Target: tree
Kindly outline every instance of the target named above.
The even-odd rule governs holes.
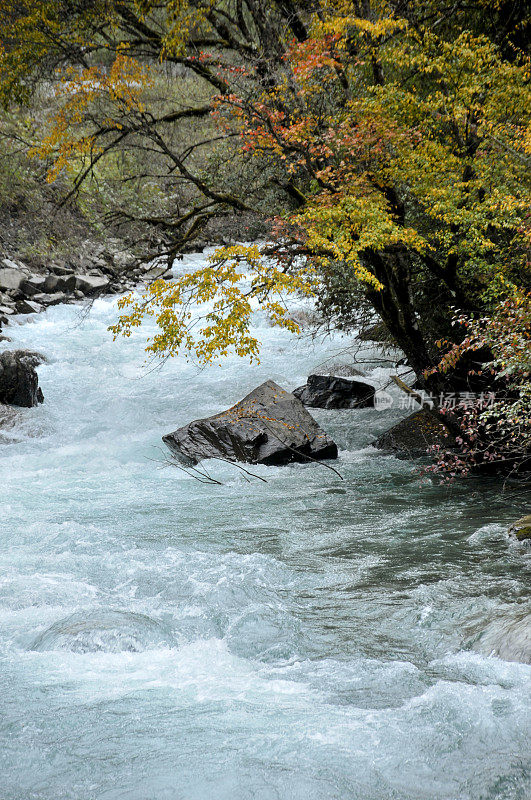
[[[454,306],[464,313],[480,313],[518,287],[529,288],[529,178],[530,148],[529,59],[520,51],[526,4],[519,4],[508,25],[496,26],[504,13],[504,4],[471,3],[326,1],[182,0],[84,3],[28,0],[22,4],[11,1],[2,12],[18,20],[5,44],[1,67],[4,99],[28,97],[34,81],[46,77],[60,103],[47,132],[35,149],[50,162],[50,177],[71,168],[76,193],[117,154],[150,153],[150,169],[140,176],[129,173],[139,162],[126,160],[123,180],[160,187],[155,213],[117,209],[114,224],[136,224],[151,243],[154,230],[163,246],[156,252],[173,260],[214,216],[248,213],[270,217],[273,204],[275,242],[261,258],[245,248],[225,250],[216,262],[169,287],[157,282],[119,321],[114,332],[126,333],[148,313],[156,315],[161,331],[151,347],[163,356],[189,346],[204,358],[215,358],[233,344],[240,354],[257,355],[257,343],[248,332],[249,310],[253,297],[272,304],[276,321],[287,323],[277,296],[287,289],[309,291],[318,284],[322,305],[332,313],[339,307],[344,321],[360,296],[378,313],[423,384],[436,389],[469,381],[468,368],[452,373],[432,372],[441,357],[435,342],[449,335]],[[218,303],[205,319],[199,338],[190,337],[188,299]],[[182,69],[184,81],[174,76],[168,96],[156,92],[163,68]],[[256,276],[250,288],[242,282],[244,258],[250,258]]]
[[[487,372],[496,391],[461,397],[449,412],[459,427],[458,436],[459,450],[446,450],[439,446],[433,447],[434,464],[427,468],[428,472],[441,474],[444,479],[465,475],[472,471],[491,472],[503,471],[513,476],[529,474],[531,465],[531,294],[516,290],[511,297],[497,304],[488,317],[472,318],[461,315],[454,320],[454,324],[465,330],[459,344],[440,343],[449,347],[435,370],[444,373],[454,369],[466,353],[488,352],[492,354],[491,360],[481,365],[480,373]]]

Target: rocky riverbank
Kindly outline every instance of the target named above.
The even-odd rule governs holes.
[[[52,305],[77,302],[106,294],[119,293],[130,289],[144,281],[148,281],[161,277],[170,277],[171,271],[164,265],[140,264],[123,252],[99,248],[92,254],[90,259],[83,259],[76,267],[66,264],[52,263],[47,267],[31,267],[19,260],[6,257],[0,259],[0,328],[8,324],[11,317],[18,314],[36,314]]]

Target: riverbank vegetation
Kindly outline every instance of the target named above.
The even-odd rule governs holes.
[[[10,120],[28,118],[39,103],[44,123],[23,137],[27,154],[45,168],[49,187],[59,186],[53,201],[62,208],[74,208],[101,233],[122,236],[141,259],[160,257],[173,261],[198,240],[224,230],[232,240],[203,268],[172,283],[155,282],[139,300],[125,296],[115,334],[126,334],[148,314],[156,316],[161,331],[148,346],[161,357],[188,350],[203,360],[217,359],[233,347],[243,356],[257,357],[259,346],[249,328],[251,303],[258,298],[276,324],[297,328],[281,300],[287,291],[315,294],[322,317],[348,331],[373,314],[403,353],[435,411],[449,394],[458,399],[447,410],[448,421],[463,443],[458,457],[441,454],[440,467],[453,472],[488,466],[523,472],[530,464],[531,226],[529,212],[531,149],[530,91],[531,65],[525,47],[530,28],[528,3],[478,0],[472,2],[308,0],[97,0],[91,4],[76,0],[7,0],[0,13],[4,33],[0,63],[0,95]],[[200,329],[190,330],[189,303],[209,303]],[[262,247],[234,243],[259,236],[268,242]],[[251,283],[242,279],[251,264]]]

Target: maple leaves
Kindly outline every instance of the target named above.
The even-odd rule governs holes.
[[[185,273],[169,284],[159,279],[150,285],[137,299],[132,293],[119,299],[119,309],[125,312],[111,329],[115,336],[121,335],[129,337],[133,329],[140,326],[145,316],[155,317],[159,331],[148,342],[146,352],[162,358],[172,357],[182,352],[190,354],[201,363],[211,363],[233,351],[239,356],[249,358],[250,362],[259,360],[260,343],[251,332],[251,316],[257,304],[268,313],[273,324],[295,333],[299,333],[299,325],[289,316],[285,298],[291,294],[311,296],[316,288],[315,274],[307,270],[293,274],[280,269],[275,263],[265,259],[257,246],[238,245],[219,249],[210,257],[208,265],[190,273]],[[205,312],[197,318],[197,306]]]

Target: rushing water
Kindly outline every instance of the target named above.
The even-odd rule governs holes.
[[[209,469],[224,485],[204,486],[175,468],[164,468],[160,436],[191,419],[220,411],[268,377],[292,389],[314,368],[346,346],[345,340],[297,341],[256,318],[263,347],[262,364],[251,367],[235,358],[203,370],[176,358],[161,370],[143,369],[145,330],[114,344],[106,329],[117,313],[114,301],[102,298],[83,319],[77,306],[56,307],[12,330],[13,344],[45,352],[50,362],[38,368],[46,404],[36,409],[21,410],[0,437],[0,800],[394,800],[512,800],[529,798],[529,665],[517,662],[525,648],[526,554],[505,536],[506,524],[524,511],[528,497],[499,494],[497,486],[468,482],[451,489],[422,481],[410,464],[373,449],[374,436],[406,413],[395,405],[389,411],[319,411],[314,415],[340,445],[340,478],[319,464],[256,469],[267,481],[250,480],[227,464],[213,463]],[[380,385],[387,374],[380,367],[369,374]]]

